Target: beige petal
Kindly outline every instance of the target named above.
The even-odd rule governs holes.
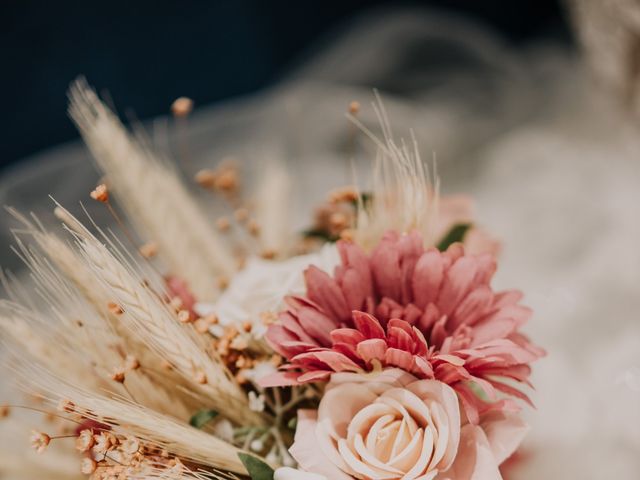
[[[357,384],[343,384],[335,387],[326,392],[318,408],[318,421],[323,424],[330,436],[335,440],[347,437],[347,429],[349,424],[355,415],[361,410],[367,406],[372,404],[376,400],[377,395],[367,388]]]
[[[433,451],[433,440],[434,442],[433,431],[431,428],[427,428],[423,433],[421,455],[419,459],[415,464],[405,475],[401,480],[412,480],[424,472],[429,470],[428,465],[431,459]]]

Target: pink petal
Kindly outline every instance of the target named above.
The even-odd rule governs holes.
[[[297,379],[298,384],[301,384],[315,382],[326,381],[330,378],[331,372],[327,371],[313,371],[311,372],[307,372],[299,376]]]
[[[385,338],[386,336],[384,330],[377,319],[371,315],[363,312],[353,311],[353,320],[357,329],[367,338]]]
[[[413,294],[413,301],[419,308],[424,309],[427,304],[434,301],[437,298],[441,283],[444,277],[444,270],[443,263],[440,252],[434,249],[426,251],[417,262],[414,270],[412,282]]]
[[[317,412],[313,410],[299,410],[294,443],[289,451],[304,471],[320,474],[325,476],[329,479],[344,480],[352,480],[352,477],[346,474],[331,461],[331,457],[326,456],[323,448],[318,448],[320,444],[316,435],[317,417]]]
[[[360,366],[355,363],[344,354],[330,350],[308,352],[298,355],[291,360],[303,364],[315,365],[317,361],[320,362],[320,367],[323,363],[330,369],[336,372],[343,371],[348,371],[357,372],[362,370]]]
[[[357,330],[349,328],[340,328],[332,331],[330,335],[333,343],[344,343],[349,344],[355,346],[359,343],[365,340],[367,337]]]
[[[476,275],[474,279],[474,283],[488,285],[490,282],[497,268],[497,264],[494,254],[486,253],[481,255],[476,256],[476,260],[478,265],[478,269]]]
[[[381,361],[385,358],[385,354],[388,347],[386,341],[382,339],[370,339],[359,343],[356,348],[359,356],[369,365],[373,359]]]
[[[429,303],[426,308],[423,314],[418,323],[418,327],[424,332],[430,330],[434,323],[442,317],[436,305],[432,303]]]
[[[316,309],[305,307],[297,310],[298,321],[303,330],[322,346],[331,346],[331,339],[330,334],[336,327],[335,323],[325,315]]]
[[[388,365],[395,366],[407,371],[410,371],[413,363],[413,356],[411,353],[393,348],[389,348],[385,353],[385,363]]]
[[[339,322],[347,322],[350,318],[350,311],[348,307],[342,291],[333,278],[326,273],[313,265],[305,270],[304,274],[308,297],[314,302],[318,304],[326,313],[334,318]]]
[[[392,242],[383,240],[373,252],[371,256],[371,266],[373,278],[377,293],[381,297],[388,297],[399,302],[401,294],[401,277],[399,253]]]
[[[457,480],[503,480],[499,471],[497,462],[493,454],[487,438],[482,428],[474,425],[467,425],[462,428],[460,445],[456,459],[451,468],[442,474],[442,478],[449,478]]]
[[[468,292],[472,284],[478,268],[477,261],[471,257],[461,257],[450,267],[446,273],[437,301],[437,303],[442,314],[450,314],[456,306]]]
[[[481,426],[485,433],[497,464],[501,464],[515,452],[529,430],[529,426],[524,421],[521,416],[512,413],[498,412],[493,412],[482,417]]]
[[[263,388],[298,385],[301,383],[298,379],[301,373],[297,372],[277,372],[258,379],[258,384]]]
[[[485,285],[481,285],[470,292],[457,306],[451,315],[451,323],[450,328],[455,330],[460,324],[472,325],[486,314],[492,306],[493,298],[493,294],[490,288]]]
[[[414,352],[414,343],[409,326],[409,333],[404,329],[397,325],[391,325],[392,319],[387,326],[387,335],[388,339],[387,341],[390,347],[406,351],[412,353]],[[401,322],[408,326],[405,321],[394,320],[397,322]]]

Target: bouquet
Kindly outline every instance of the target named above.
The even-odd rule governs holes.
[[[497,267],[499,242],[473,223],[471,201],[465,196],[439,196],[439,181],[420,157],[415,142],[395,141],[381,101],[374,104],[382,130],[380,139],[358,121],[358,104],[351,104],[349,117],[379,148],[371,163],[369,185],[337,186],[317,207],[305,230],[288,234],[289,186],[296,181],[279,161],[269,162],[259,174],[259,184],[247,189],[238,164],[227,162],[195,174],[195,183],[216,199],[216,217],[199,206],[176,166],[154,152],[142,136],[130,133],[82,80],[70,88],[70,112],[105,179],[89,195],[113,216],[115,231],[103,229],[90,219],[82,223],[60,204],[53,205],[63,230],[46,229],[38,219],[10,210],[23,226],[15,231],[16,251],[31,272],[28,283],[6,274],[2,280],[8,297],[0,306],[1,335],[9,356],[6,366],[30,396],[26,403],[6,405],[0,410],[7,423],[21,411],[43,413],[45,422],[31,433],[32,446],[41,454],[73,462],[75,471],[93,479],[157,479],[348,480],[490,480],[503,478],[499,466],[514,454],[528,429],[519,412],[529,400],[531,364],[545,353],[519,331],[531,315],[518,290],[495,291],[490,284]],[[172,105],[175,117],[185,118],[193,105],[183,97]]]

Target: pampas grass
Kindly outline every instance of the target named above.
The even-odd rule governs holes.
[[[376,93],[377,102],[372,104],[382,128],[382,141],[354,116],[349,114],[348,118],[358,126],[378,147],[378,153],[373,168],[371,198],[369,202],[360,201],[354,234],[358,244],[370,248],[377,243],[384,233],[389,230],[408,232],[415,230],[421,233],[426,244],[433,245],[437,239],[434,235],[437,222],[439,191],[439,182],[437,176],[432,174],[421,159],[416,140],[412,132],[411,143],[407,144],[404,140],[395,141],[386,111],[378,94]]]

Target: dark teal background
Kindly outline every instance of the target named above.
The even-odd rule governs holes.
[[[117,0],[105,1],[59,1],[3,0],[0,7],[3,26],[0,32],[0,91],[2,98],[0,168],[47,147],[75,138],[77,134],[66,116],[66,88],[78,74],[84,74],[99,91],[107,88],[121,114],[131,107],[140,119],[165,113],[172,100],[181,95],[190,96],[200,105],[255,91],[272,83],[349,25],[351,19],[370,8],[421,5],[458,12],[481,22],[502,34],[507,41],[522,44],[545,35],[568,37],[566,25],[558,1],[546,0],[525,1],[449,0],[405,3],[376,0],[334,0],[289,2],[264,0],[212,1]]]

